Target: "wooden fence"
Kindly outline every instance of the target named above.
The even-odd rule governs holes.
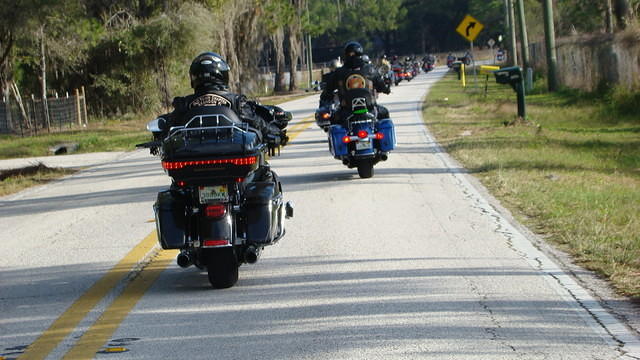
[[[81,89],[77,89],[71,94],[67,93],[62,96],[57,95],[46,99],[46,108],[44,102],[41,98],[30,97],[22,100],[22,106],[12,97],[0,102],[0,133],[19,134],[23,136],[36,135],[43,132],[59,131],[76,127],[85,127],[88,123],[86,100],[86,95],[83,86]]]

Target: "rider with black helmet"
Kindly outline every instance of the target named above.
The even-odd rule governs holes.
[[[340,123],[351,113],[347,110],[342,110],[347,108],[346,99],[346,94],[349,90],[357,88],[363,88],[370,91],[375,103],[376,92],[390,93],[390,89],[373,65],[367,63],[362,46],[358,42],[352,41],[345,45],[343,57],[344,61],[344,65],[333,72],[331,77],[327,81],[327,85],[324,89],[320,97],[320,108],[329,108],[333,101],[334,91],[337,90],[338,97],[340,101],[341,110],[339,110],[334,119],[334,123]],[[378,119],[389,118],[388,110],[384,107],[376,104],[377,115]]]
[[[260,132],[263,139],[276,137],[281,134],[278,128],[270,125],[256,113],[257,103],[247,100],[246,96],[229,92],[228,88],[230,67],[218,53],[206,52],[197,56],[192,62],[189,71],[191,86],[194,90],[194,94],[183,97],[176,97],[173,101],[174,111],[160,117],[165,119],[167,123],[167,131],[171,126],[182,125],[189,120],[184,117],[189,110],[196,107],[217,106],[226,106],[230,108],[245,122]]]

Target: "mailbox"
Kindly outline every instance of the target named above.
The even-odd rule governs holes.
[[[497,83],[502,84],[506,84],[514,86],[518,83],[524,80],[523,79],[522,71],[520,67],[515,66],[513,67],[509,67],[503,68],[499,70],[494,71],[495,78]]]
[[[495,76],[497,83],[502,84],[510,85],[517,94],[518,110],[518,116],[524,119],[526,115],[525,90],[523,73],[521,68],[517,66],[512,67],[508,67],[497,70],[493,72]]]

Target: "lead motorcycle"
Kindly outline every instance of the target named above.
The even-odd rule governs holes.
[[[275,144],[286,143],[286,126],[292,115],[277,107],[262,106],[257,112],[272,116],[270,124],[281,129],[281,139],[272,136],[265,142],[261,141],[258,131],[241,121],[237,114],[227,107],[213,106],[191,111],[186,118],[191,119],[183,126],[172,127],[166,136],[166,124],[162,118],[154,120],[147,125],[147,129],[153,133],[154,141],[137,146],[150,148],[151,152],[161,157],[163,168],[173,180],[169,189],[158,193],[154,208],[159,243],[163,249],[180,249],[177,259],[178,266],[186,268],[192,265],[207,270],[209,281],[214,288],[229,288],[238,281],[238,267],[244,263],[254,264],[265,247],[276,244],[285,234],[284,219],[293,217],[293,206],[284,201],[281,184],[276,174],[270,170],[266,158],[268,154],[275,155]]]
[[[378,162],[387,160],[389,152],[395,148],[396,140],[394,126],[391,119],[377,119],[376,110],[371,93],[365,89],[353,89],[346,92],[346,103],[351,105],[348,117],[340,124],[330,125],[329,130],[329,146],[331,154],[349,168],[357,168],[358,173],[361,178],[371,178],[374,173],[374,167]]]

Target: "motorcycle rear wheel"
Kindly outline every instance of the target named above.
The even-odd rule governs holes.
[[[373,164],[374,163],[369,160],[363,160],[358,163],[357,167],[360,178],[370,178],[373,176],[374,172],[373,168]]]
[[[229,288],[235,285],[238,280],[239,274],[238,268],[239,266],[238,260],[232,247],[228,247],[224,248],[220,248],[207,250],[207,255],[206,255],[208,279],[212,286],[217,289]]]

